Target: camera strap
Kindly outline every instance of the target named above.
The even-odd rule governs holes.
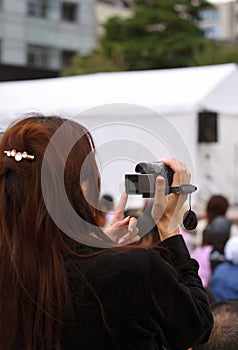
[[[197,187],[193,185],[189,184],[183,184],[179,186],[167,186],[166,191],[167,194],[173,193],[178,194],[190,194],[196,191],[197,189]]]
[[[168,191],[167,194],[171,193],[180,194],[188,194],[189,196],[189,210],[186,211],[183,216],[183,224],[186,230],[194,230],[196,227],[198,222],[196,213],[191,209],[191,194],[197,190],[197,187],[193,185],[189,184],[183,184],[179,186],[169,187],[167,187],[166,190]]]
[[[189,210],[186,211],[183,216],[183,224],[185,228],[185,229],[189,230],[193,230],[197,227],[198,221],[197,216],[195,212],[191,210],[191,192],[189,195]]]

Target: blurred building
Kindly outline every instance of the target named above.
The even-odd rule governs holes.
[[[86,54],[90,52],[96,45],[96,30],[95,7],[95,0],[0,0],[0,80],[12,80],[51,77],[57,76],[62,69],[67,66],[71,58],[75,53]]]
[[[61,70],[68,65],[74,53],[86,55],[97,46],[97,40],[104,32],[103,25],[109,17],[118,16],[126,18],[133,15],[133,0],[0,0],[0,81],[52,77],[58,76]],[[214,9],[209,9],[201,12],[202,21],[200,25],[205,32],[206,36],[212,39],[233,42],[238,42],[238,0],[225,3],[218,3]]]
[[[133,0],[96,0],[96,9],[97,31],[97,36],[100,37],[104,32],[103,24],[107,21],[109,17],[117,16],[125,18],[129,17],[133,15]]]
[[[201,18],[202,20],[200,26],[204,31],[206,36],[211,39],[224,41],[234,43],[238,43],[238,1],[231,1],[229,2],[220,3],[214,4],[216,8],[212,9],[208,9],[201,12]]]

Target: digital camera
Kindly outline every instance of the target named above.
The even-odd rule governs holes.
[[[155,181],[157,176],[161,176],[165,178],[166,194],[170,193],[169,192],[169,188],[172,183],[174,171],[169,167],[164,164],[160,161],[156,162],[144,163],[138,163],[135,168],[135,172],[138,174],[125,174],[125,186],[127,194],[141,195],[145,198],[153,198],[155,193]]]

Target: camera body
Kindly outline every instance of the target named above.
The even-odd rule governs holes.
[[[125,187],[128,194],[140,195],[144,198],[153,198],[155,193],[155,181],[157,176],[161,176],[165,178],[166,194],[170,193],[169,192],[169,188],[172,183],[174,171],[169,167],[164,164],[160,161],[156,162],[144,163],[138,163],[135,168],[136,174],[125,174]]]

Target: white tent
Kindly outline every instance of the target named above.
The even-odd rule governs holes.
[[[24,113],[37,112],[48,114],[58,114],[76,119],[88,127],[92,132],[98,147],[98,160],[103,179],[103,192],[111,192],[116,199],[122,190],[123,174],[134,171],[134,165],[139,161],[157,160],[172,155],[188,164],[193,174],[193,182],[197,184],[199,189],[196,197],[198,202],[203,203],[211,193],[217,192],[227,195],[232,203],[238,202],[238,72],[236,64],[225,64],[212,66],[133,72],[101,73],[81,76],[14,82],[0,82],[0,94],[1,98],[0,113],[0,126],[3,130],[14,120]],[[202,110],[210,110],[218,113],[218,143],[197,144],[198,123],[197,113]]]

